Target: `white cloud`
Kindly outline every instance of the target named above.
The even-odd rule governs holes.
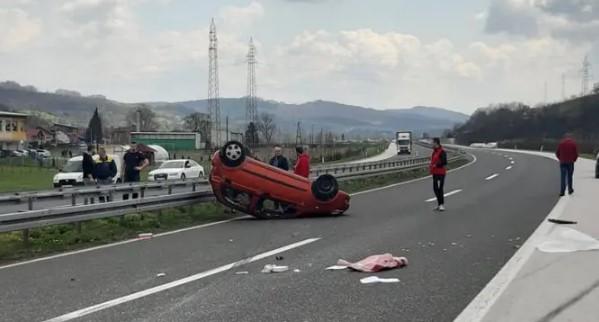
[[[20,9],[0,9],[0,52],[15,50],[27,45],[33,41],[40,35],[41,27],[41,23],[38,19],[33,18],[26,12]]]
[[[260,2],[252,1],[249,5],[244,7],[236,6],[227,6],[222,8],[219,12],[219,17],[222,22],[224,27],[228,30],[235,30],[239,31],[244,29],[251,25],[260,18],[264,15],[265,11],[263,6]]]

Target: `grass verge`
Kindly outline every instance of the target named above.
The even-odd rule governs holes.
[[[80,233],[74,224],[56,225],[30,230],[29,245],[23,244],[22,232],[0,233],[0,265],[22,260],[68,251],[86,248],[137,237],[139,233],[157,233],[232,218],[223,206],[215,202],[209,202],[187,207],[165,210],[160,214],[156,212],[147,212],[136,214],[126,215],[123,220],[119,217],[100,219],[82,222]],[[390,174],[340,182],[340,189],[350,193],[356,192],[410,180],[428,175],[428,168]],[[460,167],[470,161],[464,160],[459,160],[449,164],[450,169]]]
[[[52,188],[52,181],[53,177],[57,172],[56,170],[52,169],[37,167],[7,166],[0,166],[0,193],[37,190],[50,189]]]

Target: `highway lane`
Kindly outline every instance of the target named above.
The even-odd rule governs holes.
[[[348,216],[336,218],[316,218],[296,220],[264,221],[245,219],[157,238],[4,269],[0,273],[4,292],[0,296],[0,321],[41,321],[151,288],[309,238],[322,238],[314,242],[282,253],[284,261],[276,261],[274,256],[121,304],[81,317],[79,321],[271,321],[333,321],[338,320],[451,321],[492,277],[548,212],[557,200],[555,163],[545,159],[514,154],[513,169],[504,170],[510,163],[507,158],[484,151],[475,151],[479,162],[449,175],[446,191],[463,190],[447,198],[448,211],[442,214],[431,211],[432,204],[424,201],[432,197],[430,179],[354,196]],[[397,284],[361,285],[358,279],[370,275],[350,272],[332,272],[323,270],[341,258],[356,260],[382,251],[407,256],[410,261],[409,268],[376,274],[382,277],[398,277],[402,281]],[[300,273],[263,274],[258,272],[267,263],[283,264],[300,269]],[[235,271],[249,271],[248,275],[236,275]],[[484,180],[495,173],[500,174],[492,180]],[[167,273],[164,278],[155,277],[160,272]]]

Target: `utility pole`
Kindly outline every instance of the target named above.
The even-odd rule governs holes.
[[[302,141],[301,132],[301,122],[298,121],[297,123],[296,136],[296,146],[301,145]]]
[[[565,75],[566,74],[562,73],[561,77],[562,89],[561,87],[562,100],[565,100],[566,99],[565,90]]]
[[[208,93],[208,108],[210,116],[207,142],[211,145],[219,146],[221,143],[220,104],[219,93],[218,57],[218,44],[214,19],[212,19],[210,27],[209,37],[210,41],[209,50],[209,70]]]
[[[588,54],[584,59],[583,61],[582,72],[582,81],[581,96],[583,96],[587,94],[589,89],[588,87],[591,75],[590,74],[591,69],[591,65],[588,58]]]
[[[226,119],[226,140],[228,143],[229,139],[229,117],[227,114]]]
[[[137,132],[141,132],[141,110],[139,107],[136,112],[136,130]]]
[[[252,38],[250,38],[248,54],[247,55],[247,86],[246,109],[246,120],[248,124],[248,133],[246,136],[249,146],[253,146],[258,143],[257,123],[258,114],[257,109],[256,86],[255,63],[256,65],[256,50]]]

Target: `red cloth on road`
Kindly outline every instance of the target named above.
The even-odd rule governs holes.
[[[310,158],[308,154],[306,153],[302,153],[298,158],[294,167],[294,173],[301,176],[308,178],[310,173]]]
[[[338,261],[337,265],[346,266],[354,270],[365,272],[376,272],[388,269],[396,268],[400,268],[408,265],[408,260],[404,257],[395,257],[391,254],[387,253],[380,255],[373,255],[354,263],[351,263],[341,259]]]
[[[561,141],[556,152],[556,155],[560,162],[561,163],[572,163],[576,162],[579,155],[576,142],[572,138],[567,138]]]

